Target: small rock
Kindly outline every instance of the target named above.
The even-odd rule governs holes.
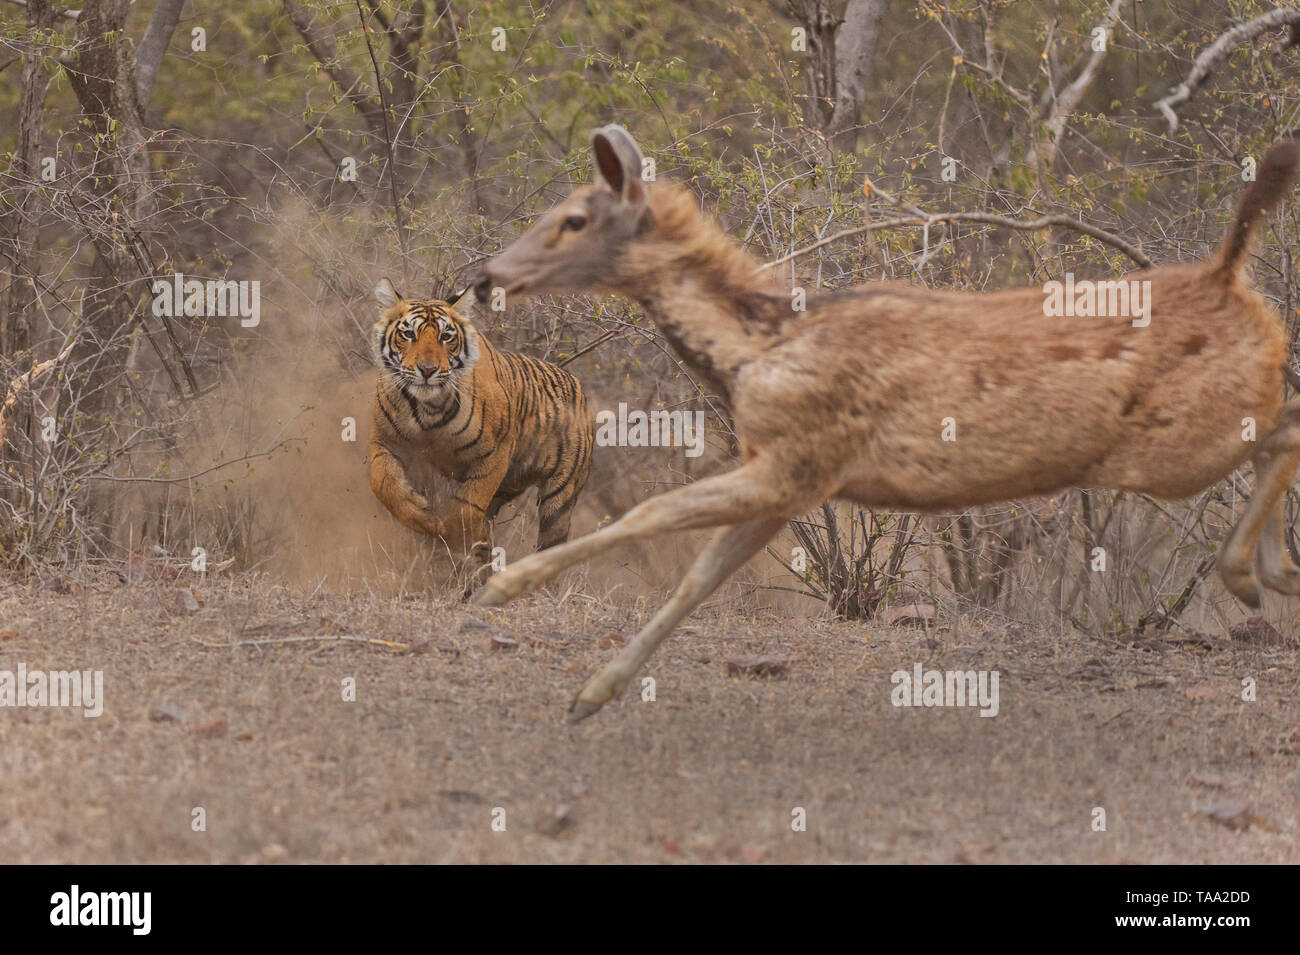
[[[475,792],[463,790],[440,790],[437,795],[453,802],[475,804],[479,805],[486,804],[488,800],[483,796]]]
[[[1206,771],[1198,771],[1192,775],[1191,782],[1208,788],[1221,788],[1226,785],[1226,781],[1224,777],[1218,774]]]
[[[156,722],[184,722],[189,718],[186,710],[178,705],[170,703],[165,703],[153,708],[149,715],[150,720]]]
[[[1252,821],[1251,808],[1246,804],[1235,801],[1222,801],[1212,805],[1207,813],[1211,820],[1235,831],[1243,831],[1249,827]]]
[[[558,835],[571,826],[573,822],[569,805],[559,805],[538,823],[537,829],[541,834],[554,837]]]
[[[272,843],[262,848],[261,852],[261,856],[268,861],[274,861],[283,858],[288,854],[288,850],[282,845],[277,843]]]
[[[788,673],[789,658],[784,656],[754,656],[732,659],[725,662],[727,676],[746,676],[758,678],[784,678]]]
[[[171,608],[173,612],[183,615],[188,615],[198,612],[201,608],[201,604],[195,596],[190,588],[177,588],[173,593]]]
[[[1284,643],[1282,636],[1274,627],[1261,617],[1253,616],[1243,622],[1232,625],[1229,629],[1229,635],[1233,642],[1259,646],[1275,646]]]
[[[883,617],[883,623],[890,626],[927,628],[933,626],[937,617],[936,609],[933,605],[923,604],[912,604],[889,609]]]
[[[518,643],[514,639],[493,633],[489,638],[487,642],[487,649],[493,651],[512,650],[518,647]]]

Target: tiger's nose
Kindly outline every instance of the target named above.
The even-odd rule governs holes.
[[[417,364],[417,368],[426,380],[433,378],[438,371],[438,367],[434,365]]]

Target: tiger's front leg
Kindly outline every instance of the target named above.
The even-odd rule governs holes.
[[[431,537],[440,538],[444,537],[444,525],[425,497],[413,488],[406,477],[404,465],[395,455],[380,443],[372,442],[369,466],[371,488],[373,493],[399,523],[412,530]]]
[[[464,595],[466,597],[479,586],[486,575],[482,572],[490,565],[492,542],[492,503],[507,473],[510,459],[508,451],[499,449],[479,464],[479,469],[466,478],[438,517],[443,529],[442,538],[455,556],[460,556],[459,569],[466,579]]]

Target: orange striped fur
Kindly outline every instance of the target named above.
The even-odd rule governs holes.
[[[539,550],[567,540],[572,512],[589,473],[594,426],[581,385],[574,377],[551,363],[495,349],[462,313],[473,300],[464,294],[455,302],[406,300],[384,279],[374,291],[383,313],[372,329],[373,356],[381,371],[376,388],[369,460],[371,490],[398,521],[408,528],[443,541],[457,558],[467,558],[470,569],[479,569],[489,561],[493,520],[499,509],[532,486],[538,488]],[[438,508],[416,489],[430,478],[430,471],[460,484],[452,499]]]

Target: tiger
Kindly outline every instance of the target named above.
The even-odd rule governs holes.
[[[371,491],[403,526],[443,542],[460,568],[472,576],[491,562],[493,522],[499,510],[532,486],[538,488],[538,550],[567,541],[573,510],[589,475],[595,423],[579,380],[552,363],[494,348],[468,319],[475,299],[468,288],[452,301],[406,300],[385,277],[373,291],[381,313],[371,332],[373,359],[381,371],[376,385],[368,462]],[[451,499],[438,508],[416,489],[431,476],[430,470],[458,484]]]

